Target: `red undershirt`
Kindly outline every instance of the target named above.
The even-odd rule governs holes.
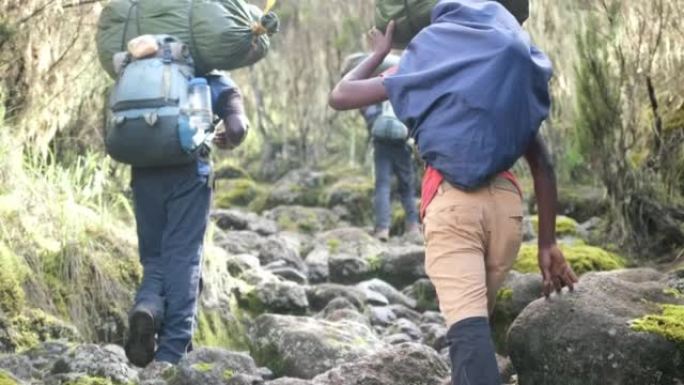
[[[443,175],[437,170],[428,165],[427,167],[422,182],[420,216],[421,220],[423,219],[427,208],[437,194],[440,186],[444,180]],[[522,190],[514,174],[509,171],[506,171],[499,174],[499,176],[512,182],[518,190],[522,197]]]

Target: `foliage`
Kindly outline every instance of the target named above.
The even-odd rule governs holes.
[[[626,263],[623,257],[609,252],[600,248],[581,244],[561,244],[560,247],[567,261],[572,267],[576,274],[580,275],[592,271],[603,271],[619,269],[625,267]],[[538,262],[538,246],[530,244],[524,244],[521,248],[514,269],[520,272],[527,273],[534,273],[539,271]]]
[[[646,315],[645,317],[633,321],[631,326],[634,331],[656,333],[672,341],[677,343],[684,348],[684,306],[674,305],[663,305],[661,314]]]

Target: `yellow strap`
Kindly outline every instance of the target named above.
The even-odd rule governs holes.
[[[272,9],[276,4],[277,0],[268,0],[266,5],[264,9],[264,13],[267,13],[272,10]]]

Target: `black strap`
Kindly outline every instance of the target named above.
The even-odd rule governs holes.
[[[409,4],[408,0],[404,0],[406,16],[407,16],[407,20],[412,30],[412,34],[416,34],[421,31],[420,30],[416,25],[415,21],[413,17],[413,14],[411,10],[411,6]]]
[[[130,1],[131,5],[129,7],[124,25],[123,34],[122,33],[121,51],[127,51],[127,47],[126,46],[127,41],[128,28],[132,13],[134,8],[137,8],[138,4],[137,0],[132,0]],[[139,30],[139,26],[138,24],[138,28]],[[139,25],[139,20],[138,23]]]

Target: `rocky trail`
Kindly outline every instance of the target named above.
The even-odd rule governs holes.
[[[300,173],[278,183],[268,197],[268,209],[259,214],[243,209],[217,209],[211,215],[216,227],[206,254],[196,348],[179,366],[155,363],[144,369],[129,367],[122,348],[114,344],[87,344],[68,323],[28,323],[25,327],[42,328],[33,346],[21,349],[10,343],[17,331],[0,318],[0,385],[134,385],[448,385],[449,367],[444,321],[439,313],[434,289],[425,275],[423,241],[399,236],[384,244],[369,236],[369,230],[352,220],[363,206],[347,186],[347,194],[326,193],[328,204],[312,201],[306,192],[315,176]],[[563,248],[576,270],[583,274],[576,291],[540,300],[541,280],[535,269],[535,217],[526,223],[525,241],[515,270],[500,291],[492,324],[499,354],[500,371],[506,384],[537,385],[675,385],[684,383],[684,273],[663,273],[652,269],[626,268],[628,261],[607,251],[587,244],[597,220],[585,216],[581,225],[567,217],[560,219],[558,231],[563,237]]]

